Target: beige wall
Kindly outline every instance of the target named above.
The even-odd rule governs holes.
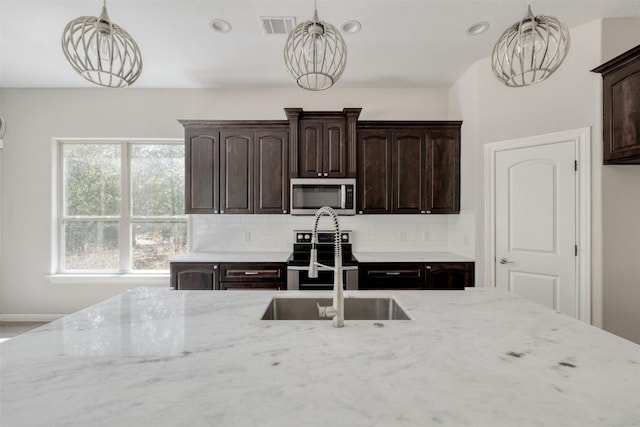
[[[610,165],[602,167],[602,277],[603,285],[602,326],[606,330],[640,343],[640,165]],[[631,19],[604,20],[602,30],[602,63],[635,46],[640,43],[640,20]]]
[[[554,75],[542,83],[524,88],[507,88],[492,75],[489,58],[478,61],[451,87],[450,98],[452,115],[461,111],[466,125],[475,128],[465,130],[467,141],[474,139],[476,155],[473,176],[463,175],[463,188],[475,188],[476,236],[476,274],[481,279],[484,274],[484,215],[483,146],[488,143],[585,127],[591,127],[592,159],[591,195],[592,241],[592,323],[640,343],[640,224],[640,166],[602,166],[602,78],[589,70],[640,43],[640,19],[613,19],[602,21],[595,21],[571,30],[571,49],[563,64]]]
[[[51,284],[45,277],[51,270],[52,190],[52,137],[69,137],[183,138],[183,128],[175,119],[273,119],[286,120],[283,107],[301,107],[307,110],[335,111],[347,107],[362,107],[362,120],[384,119],[439,120],[448,119],[448,89],[341,90],[336,88],[320,93],[305,92],[294,87],[287,90],[157,90],[133,89],[119,90],[95,89],[1,89],[5,117],[11,124],[5,140],[2,162],[1,260],[0,313],[6,318],[17,316],[36,318],[70,313],[125,291],[130,284],[88,284],[69,285]]]

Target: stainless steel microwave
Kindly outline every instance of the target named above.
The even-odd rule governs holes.
[[[340,215],[356,215],[356,179],[352,178],[340,179],[294,178],[290,179],[291,192],[290,193],[291,206],[290,213],[293,215],[313,215],[321,207],[328,206],[332,208]]]

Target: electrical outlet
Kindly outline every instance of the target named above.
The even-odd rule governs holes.
[[[423,234],[423,240],[425,241],[429,241],[431,237],[429,231],[424,231]]]
[[[251,232],[247,231],[244,231],[243,234],[243,241],[246,243],[250,243],[251,241]]]
[[[402,242],[406,242],[407,239],[406,232],[400,232],[400,241]]]

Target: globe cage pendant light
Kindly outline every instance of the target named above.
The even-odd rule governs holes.
[[[101,86],[115,88],[127,87],[135,82],[141,74],[142,68],[142,60],[140,51],[135,41],[125,30],[112,22],[109,18],[106,8],[106,0],[103,0],[103,7],[99,17],[89,16],[83,16],[69,22],[64,30],[62,38],[62,48],[65,56],[73,68],[83,77],[89,81]]]
[[[562,63],[568,52],[570,44],[570,34],[565,24],[555,17],[542,15],[534,16],[529,4],[523,20],[514,24],[505,31],[496,43],[492,52],[492,69],[497,78],[509,87],[522,87],[532,85],[548,78]]]
[[[327,89],[337,82],[345,69],[347,52],[345,42],[338,30],[330,24],[319,20],[316,5],[314,1],[314,14],[312,19],[299,24],[290,33],[285,44],[284,59],[287,70],[299,86],[304,89],[318,91]]]

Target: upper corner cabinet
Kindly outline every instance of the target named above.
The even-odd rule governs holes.
[[[603,161],[604,165],[613,164],[640,164],[640,45],[631,49],[592,70],[594,72],[602,74],[603,82]]]
[[[287,108],[285,111],[289,120],[290,148],[290,171],[291,177],[355,178],[357,173],[356,156],[356,122],[361,110],[360,108],[346,108],[341,112],[305,112],[300,108]]]
[[[369,121],[359,123],[358,138],[358,213],[366,214],[458,214],[460,210],[460,132],[462,121],[427,121],[413,122]]]

